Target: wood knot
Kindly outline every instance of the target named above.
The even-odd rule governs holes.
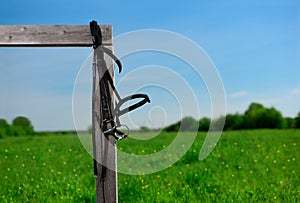
[[[21,28],[21,31],[23,31],[27,30],[27,26],[26,28],[25,26]]]

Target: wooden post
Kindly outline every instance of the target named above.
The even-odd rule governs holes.
[[[102,120],[100,94],[100,88],[99,81],[104,71],[100,63],[105,62],[109,68],[112,78],[114,78],[114,72],[112,59],[107,56],[97,49],[95,49],[93,53],[93,96],[92,107],[93,111],[92,115],[93,135],[93,143],[95,151],[94,158],[98,160],[96,170],[96,198],[98,203],[107,202],[117,202],[117,185],[116,162],[116,156],[115,139],[111,136],[106,138],[100,128],[100,124]],[[92,47],[93,44],[89,26],[85,25],[55,25],[51,26],[21,25],[0,25],[0,47]],[[102,41],[102,45],[112,50],[112,27],[109,25],[101,25]],[[112,97],[111,105],[114,105],[113,96]]]
[[[114,74],[113,63],[112,59],[105,55],[100,49],[96,48],[93,53],[93,116],[92,120],[93,124],[93,135],[94,157],[97,161],[96,174],[95,176],[96,180],[96,192],[97,202],[117,202],[117,190],[116,157],[116,150],[115,146],[116,142],[115,138],[111,135],[105,136],[101,130],[100,126],[103,120],[101,109],[102,109],[101,102],[100,84],[100,80],[106,70],[104,66],[100,65],[106,62],[106,66],[109,67],[109,71],[113,79]],[[114,93],[110,92],[112,100],[110,105],[113,106],[114,104],[113,94]]]

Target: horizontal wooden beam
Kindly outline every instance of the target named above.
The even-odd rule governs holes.
[[[0,47],[91,47],[93,43],[92,42],[92,37],[90,31],[90,27],[87,25],[23,25],[0,25]],[[102,39],[103,45],[110,46],[112,45],[112,25],[101,25]]]

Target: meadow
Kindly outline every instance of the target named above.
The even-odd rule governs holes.
[[[300,196],[299,178],[300,172],[299,160],[300,152],[300,130],[264,130],[230,131],[224,132],[214,151],[203,162],[197,159],[206,133],[199,133],[194,143],[185,156],[172,166],[162,171],[148,175],[134,175],[118,174],[118,191],[119,202],[300,202]],[[95,202],[95,182],[93,174],[93,160],[84,149],[76,135],[50,134],[46,136],[10,137],[0,140],[0,202]],[[136,154],[149,154],[164,149],[174,138],[177,133],[163,133],[148,141],[138,141],[129,138],[118,142],[118,148],[123,151]]]

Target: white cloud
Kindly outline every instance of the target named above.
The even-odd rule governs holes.
[[[238,91],[240,92],[236,92],[229,95],[230,98],[240,98],[246,96],[248,93],[245,91]]]
[[[291,90],[291,94],[294,95],[300,95],[300,88],[295,88]]]

